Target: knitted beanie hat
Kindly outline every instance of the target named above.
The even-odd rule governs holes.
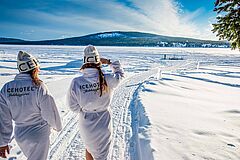
[[[94,64],[100,63],[100,57],[99,53],[96,48],[97,47],[91,46],[93,45],[88,45],[84,50],[84,64],[87,63],[96,63]]]
[[[38,61],[35,57],[28,53],[27,52],[19,51],[17,59],[17,67],[20,73],[22,73],[30,71],[40,66],[39,62]]]

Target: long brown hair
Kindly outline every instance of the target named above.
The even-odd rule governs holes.
[[[40,78],[39,80],[37,68],[34,69],[27,72],[25,73],[30,74],[31,77],[33,82],[36,86],[41,86],[39,85],[43,82],[42,81]]]
[[[100,91],[100,98],[102,95],[104,90],[105,91],[107,92],[108,90],[108,86],[103,73],[101,69],[101,63],[96,63],[98,64],[92,63],[87,63],[83,65],[81,65],[83,66],[79,69],[82,70],[86,68],[96,68],[98,71],[99,75]]]

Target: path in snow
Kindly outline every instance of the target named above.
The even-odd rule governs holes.
[[[133,95],[134,93],[141,84],[152,75],[157,73],[157,69],[153,69],[146,72],[142,72],[138,74],[132,76],[127,79],[116,89],[113,100],[111,106],[113,113],[113,129],[114,127],[113,136],[113,143],[112,157],[111,159],[115,160],[119,160],[123,159],[127,160],[130,159],[130,154],[131,148],[135,148],[131,142],[132,132],[131,124],[135,122],[132,122],[131,117],[132,117],[130,108],[130,104],[132,101]]]

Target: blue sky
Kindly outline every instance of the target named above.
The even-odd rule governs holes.
[[[1,0],[0,9],[0,37],[7,37],[18,38],[28,40],[33,40],[54,39],[80,36],[92,33],[121,30],[122,31],[136,31],[160,34],[162,35],[188,37],[204,39],[217,39],[211,31],[212,26],[211,25],[215,20],[216,15],[213,11],[214,4],[214,0],[44,0]]]

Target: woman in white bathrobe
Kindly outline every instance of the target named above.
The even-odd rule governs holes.
[[[29,160],[46,160],[47,158],[49,148],[49,144],[50,126],[57,131],[60,131],[62,127],[58,111],[54,100],[47,88],[42,81],[38,78],[39,68],[39,64],[35,57],[25,52],[20,51],[18,55],[17,63],[18,69],[20,73],[16,75],[15,79],[5,84],[1,90],[0,95],[0,157],[5,158],[7,156],[6,152],[10,153],[8,143],[10,143],[13,128],[12,123],[14,119],[15,123],[14,135],[17,143],[24,154]]]
[[[82,139],[85,144],[86,148],[86,159],[89,160],[95,159],[96,160],[102,160],[109,159],[109,151],[111,142],[112,126],[111,114],[109,110],[109,106],[112,98],[113,89],[118,85],[120,81],[123,76],[123,71],[119,62],[120,61],[111,62],[109,60],[102,58],[101,59],[97,50],[94,46],[88,45],[84,50],[84,63],[81,69],[82,75],[73,79],[69,90],[68,99],[69,106],[72,111],[79,113],[79,118],[80,134]],[[106,74],[108,73],[103,74],[101,67],[101,63],[110,65],[113,71],[113,73]]]

